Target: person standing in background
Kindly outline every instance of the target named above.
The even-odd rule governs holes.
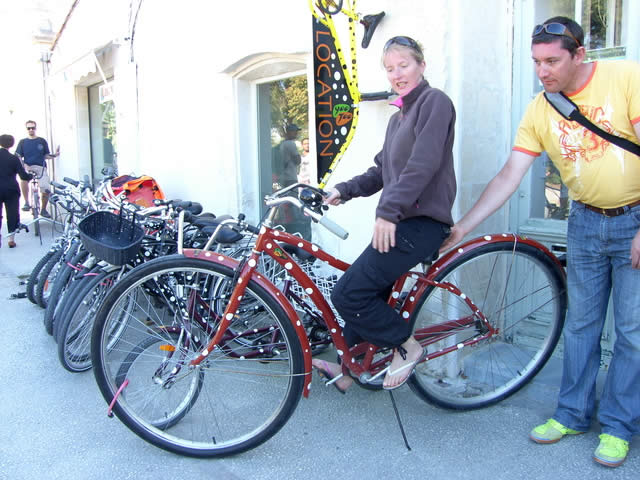
[[[10,153],[8,149],[14,145],[14,137],[10,135],[0,135],[0,226],[2,219],[2,206],[4,205],[7,221],[8,240],[7,245],[11,248],[17,247],[14,238],[14,234],[20,223],[19,208],[20,191],[16,179],[17,174],[24,182],[30,180],[30,176],[25,170],[17,156]]]
[[[36,121],[29,120],[25,123],[28,132],[28,136],[19,141],[15,154],[22,159],[26,171],[33,173],[37,179],[42,193],[41,198],[42,203],[40,215],[46,218],[50,218],[50,215],[46,208],[51,190],[50,180],[47,172],[46,163],[46,159],[52,159],[59,156],[59,147],[55,154],[51,154],[46,139],[36,136]],[[29,185],[28,181],[22,180],[20,185],[24,201],[23,211],[28,211],[32,208],[29,204]]]
[[[312,184],[312,178],[311,159],[309,139],[304,137],[301,142],[302,150],[301,156],[301,160],[298,177],[298,183],[304,183],[310,185]]]

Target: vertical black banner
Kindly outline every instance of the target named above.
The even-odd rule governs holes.
[[[345,73],[347,66],[341,65],[335,43],[329,29],[313,17],[314,90],[315,94],[315,124],[316,146],[318,162],[318,182],[320,183],[344,144],[351,129],[354,116],[353,100],[348,88]]]

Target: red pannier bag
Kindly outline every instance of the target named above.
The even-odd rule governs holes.
[[[145,175],[134,177],[127,175],[123,175],[112,179],[111,186],[114,194],[118,195],[124,193],[128,201],[144,207],[150,207],[154,205],[153,201],[156,199],[164,200],[165,196],[157,183],[152,177]]]

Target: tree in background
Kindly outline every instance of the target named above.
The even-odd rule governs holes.
[[[301,136],[308,136],[308,96],[306,75],[295,76],[273,82],[271,88],[271,120],[272,128],[276,129],[279,137],[284,138],[286,125],[295,124],[301,128]]]

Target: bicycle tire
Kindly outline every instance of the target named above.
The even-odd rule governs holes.
[[[112,287],[114,282],[121,273],[120,269],[109,271],[103,271],[84,282],[68,306],[64,320],[59,329],[57,339],[58,355],[61,365],[67,370],[73,373],[88,371],[91,367],[90,339],[95,313],[106,294],[107,290]]]
[[[100,274],[102,268],[98,265],[92,266],[92,268],[79,272],[75,275],[75,279],[68,288],[60,303],[59,309],[59,313],[56,313],[55,319],[53,323],[53,337],[57,343],[60,333],[61,327],[71,313],[70,310],[71,306],[73,305],[79,294],[94,277]]]
[[[435,350],[456,346],[455,351],[420,364],[409,380],[410,387],[427,402],[447,409],[466,410],[489,406],[511,396],[531,381],[552,355],[562,331],[567,303],[564,272],[545,252],[533,246],[512,240],[486,244],[467,252],[442,269],[434,280],[441,282],[450,282],[465,294],[459,297],[446,288],[431,287],[418,299],[411,319],[413,332],[417,339],[425,338],[425,333],[431,326],[431,334],[443,334],[441,318],[455,326],[435,345]],[[483,333],[478,317],[465,300],[465,296],[471,300],[498,332],[489,338],[470,346],[462,346],[462,342]]]
[[[80,250],[71,258],[65,261],[61,271],[58,275],[49,295],[47,306],[43,318],[43,323],[46,331],[49,335],[53,335],[53,326],[55,319],[56,313],[59,309],[60,303],[65,294],[66,290],[73,279],[73,275],[76,270],[69,265],[78,266],[86,259],[89,254],[86,250]]]
[[[48,295],[46,292],[55,283],[55,278],[59,272],[62,264],[61,259],[63,258],[64,252],[61,247],[55,254],[50,257],[48,262],[41,271],[38,277],[37,283],[34,289],[34,297],[37,303],[41,308],[46,309],[47,305]]]
[[[214,349],[198,367],[189,368],[189,362],[201,352],[216,328],[211,322],[219,320],[208,305],[214,300],[211,286],[234,275],[230,268],[211,262],[174,255],[155,259],[135,268],[109,292],[97,314],[92,337],[92,356],[96,381],[107,403],[111,403],[120,388],[113,412],[126,426],[144,440],[158,447],[178,454],[197,457],[215,457],[238,453],[257,446],[272,437],[286,422],[292,414],[301,396],[304,383],[304,364],[302,348],[291,323],[284,310],[272,295],[251,280],[241,301],[260,302],[263,309],[236,315],[230,322],[242,324],[244,329],[269,328],[269,335],[279,335],[286,348],[277,355],[252,358],[227,356],[221,348]],[[158,338],[161,344],[156,352],[146,352],[139,362],[127,367],[127,387],[120,373],[123,359],[129,358],[145,338]],[[119,342],[115,348],[109,348],[111,321],[120,322],[120,307],[130,308],[129,295],[136,295],[136,310],[127,310],[126,330],[119,333]],[[190,405],[178,422],[169,421],[159,429],[159,414],[180,411],[179,405]],[[188,378],[202,375],[197,401],[193,399]],[[206,317],[200,322],[196,321],[195,312]],[[255,346],[255,353],[267,346],[263,343]],[[173,344],[176,332],[183,343]],[[183,308],[189,298],[192,302],[188,309]]]
[[[327,14],[332,15],[339,13],[342,9],[343,4],[343,0],[316,0],[316,4],[321,11]]]
[[[38,304],[35,296],[35,290],[38,280],[40,274],[42,270],[48,262],[52,255],[59,250],[56,248],[52,248],[43,255],[33,268],[30,274],[26,284],[26,293],[27,297],[32,304]]]

